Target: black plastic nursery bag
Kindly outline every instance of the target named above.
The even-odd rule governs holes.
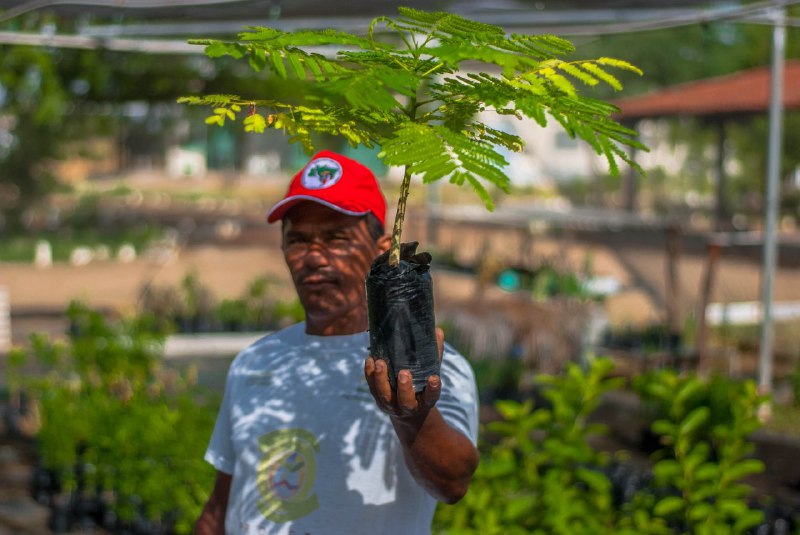
[[[370,351],[373,357],[387,362],[391,388],[396,389],[397,374],[401,369],[411,370],[415,392],[421,392],[425,387],[429,376],[439,374],[439,360],[436,340],[432,278],[429,273],[431,258],[429,253],[415,254],[419,242],[401,243],[401,260],[399,265],[393,268],[388,265],[388,251],[376,259],[366,280],[366,288],[369,313]]]

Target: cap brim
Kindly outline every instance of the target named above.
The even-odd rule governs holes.
[[[362,216],[370,213],[370,210],[358,211],[353,211],[342,208],[334,204],[312,196],[304,195],[295,195],[283,199],[274,205],[267,214],[267,223],[273,223],[282,219],[290,208],[302,202],[309,201],[317,203],[327,207],[333,210],[347,215],[356,216]]]

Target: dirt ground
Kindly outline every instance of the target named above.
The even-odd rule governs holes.
[[[217,298],[236,298],[258,276],[267,275],[283,282],[276,286],[280,298],[293,297],[293,288],[280,251],[273,239],[266,237],[263,244],[253,237],[249,243],[219,246],[208,244],[179,249],[168,255],[142,256],[131,262],[97,261],[81,267],[59,262],[50,268],[38,269],[31,264],[15,263],[0,263],[0,285],[6,288],[12,310],[19,311],[63,309],[71,300],[78,299],[95,306],[112,308],[124,311],[134,309],[145,285],[177,284],[188,273],[195,273],[201,281],[209,286]],[[636,326],[662,320],[664,316],[666,258],[660,250],[542,239],[532,243],[530,255],[539,262],[548,262],[580,271],[589,258],[593,275],[600,277],[612,277],[620,282],[620,291],[606,301],[605,306],[611,324]],[[732,302],[758,300],[760,291],[760,264],[722,255],[711,302]],[[679,266],[680,290],[678,297],[682,317],[696,309],[706,258],[701,255],[682,255]],[[437,298],[448,299],[468,298],[476,292],[476,281],[469,277],[444,271],[434,272]],[[450,231],[441,235],[439,249],[457,248],[464,261],[472,260],[484,244],[485,236],[468,232],[454,233]],[[800,274],[796,268],[787,267],[778,269],[774,283],[776,301],[800,300]],[[492,236],[489,245],[499,251],[520,251],[512,239]],[[411,237],[419,239],[421,233],[418,229]]]

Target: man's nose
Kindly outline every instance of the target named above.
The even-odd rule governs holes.
[[[330,264],[329,252],[324,243],[318,240],[312,240],[306,253],[306,262],[313,266],[321,266]]]

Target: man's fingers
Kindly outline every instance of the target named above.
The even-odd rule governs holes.
[[[375,377],[375,359],[369,355],[366,360],[364,366],[364,373],[370,392],[375,395],[374,383]]]
[[[383,403],[385,407],[391,406],[392,400],[392,392],[388,377],[386,362],[381,359],[377,359],[375,362],[375,371],[373,375],[374,393],[378,401]]]
[[[441,388],[442,386],[440,377],[437,375],[433,375],[428,378],[426,387],[423,392],[422,397],[422,403],[424,407],[431,407],[435,405],[439,398],[441,393]]]
[[[416,411],[418,405],[414,389],[412,376],[409,370],[402,370],[398,373],[397,388],[398,407],[403,411],[410,414]]]

